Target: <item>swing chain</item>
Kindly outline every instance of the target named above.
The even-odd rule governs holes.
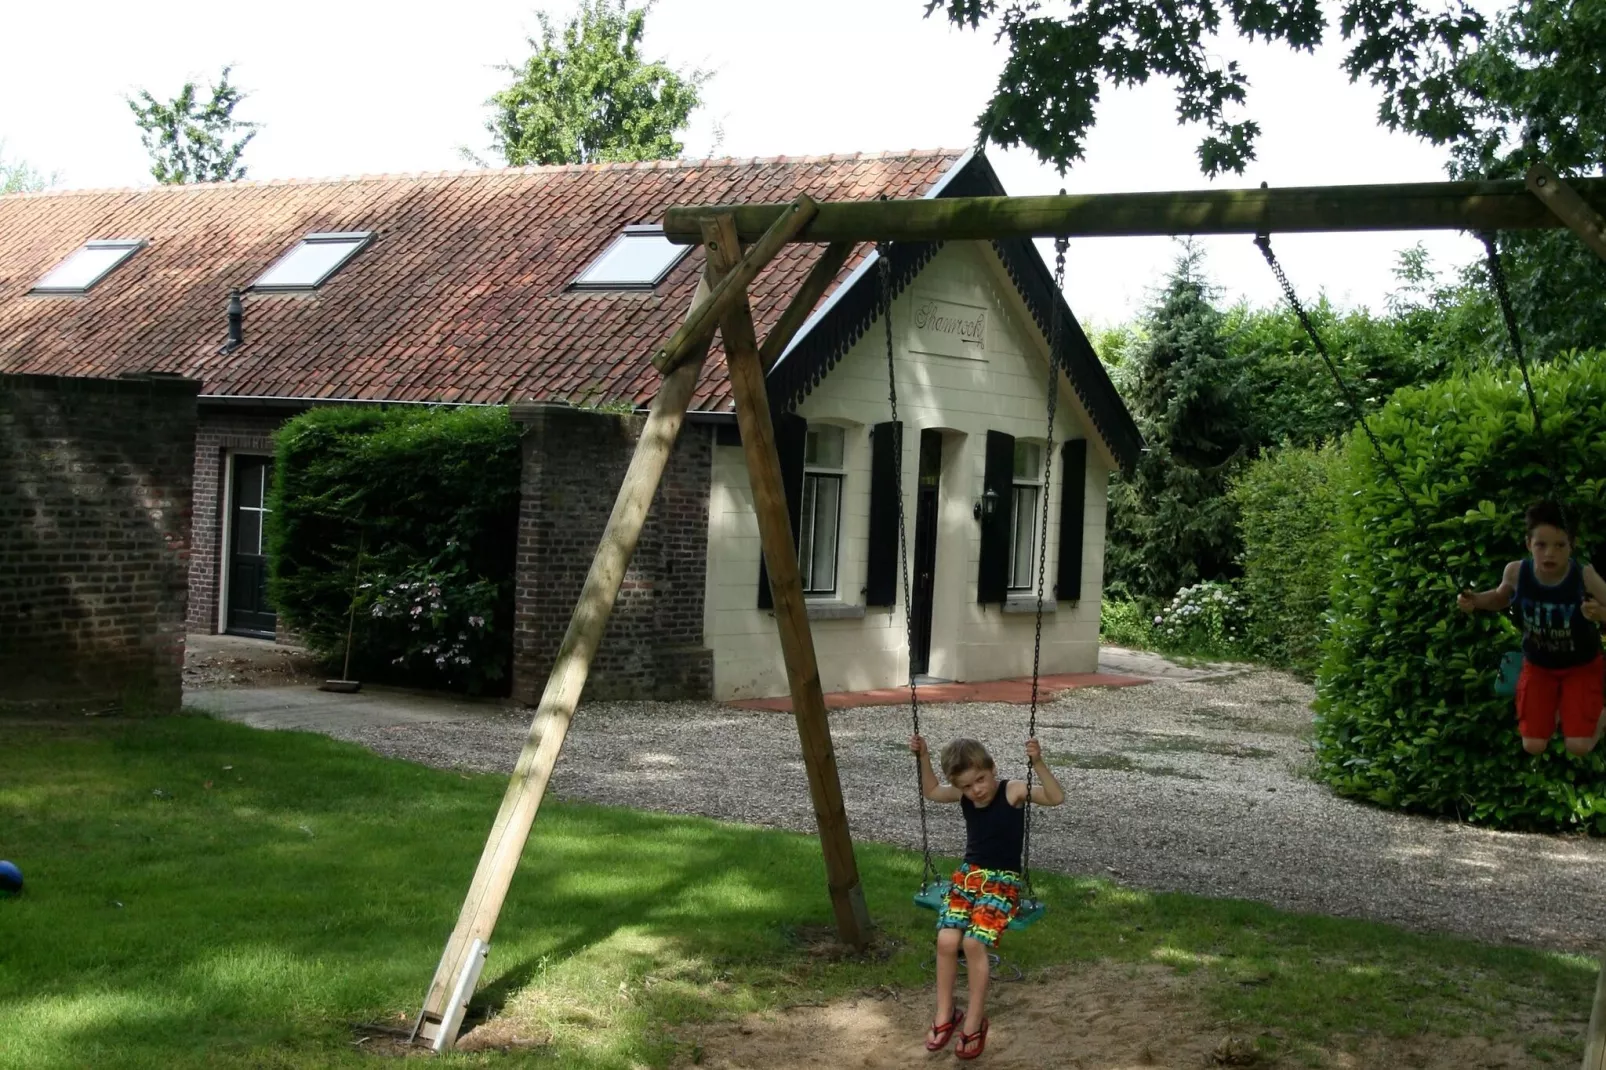
[[[889,243],[878,243],[876,248],[880,286],[880,309],[885,325],[891,431],[893,436],[894,476],[896,491],[901,579],[902,583],[907,647],[912,655],[914,636],[905,513],[903,499],[903,445],[902,426],[898,420],[895,375],[894,340],[891,318],[893,301],[892,268]],[[916,782],[923,860],[921,892],[936,880],[936,869],[932,859],[923,784],[925,758],[916,754]],[[920,710],[914,675],[911,671],[907,676],[914,735],[920,735]]]
[[[1032,680],[1028,733],[1029,739],[1035,739],[1039,699],[1044,598],[1046,587],[1046,568],[1054,446],[1054,434],[1058,394],[1058,362],[1062,339],[1060,305],[1065,284],[1068,238],[1062,236],[1055,239],[1054,291],[1051,297],[1051,322],[1048,360],[1047,415],[1041,508]],[[1034,777],[1033,764],[1028,760],[1026,778],[1027,793],[1023,806],[1023,838],[1022,875],[1025,892],[1031,896],[1030,855],[1032,820],[1031,800]]]
[[[1478,234],[1485,247],[1489,274],[1498,299],[1507,333],[1508,343],[1517,361],[1533,419],[1535,436],[1539,443],[1541,454],[1547,458],[1545,465],[1552,484],[1550,494],[1552,499],[1561,504],[1563,482],[1546,449],[1541,413],[1531,381],[1529,368],[1506,278],[1499,256],[1494,232],[1483,231]]]
[[[1381,443],[1371,428],[1353,390],[1338,371],[1324,342],[1273,252],[1268,233],[1260,233],[1254,240],[1277,279],[1287,301],[1301,323],[1330,374],[1339,388],[1351,412],[1363,430],[1419,530],[1425,534],[1431,529],[1414,501],[1406,490],[1396,468],[1385,452]],[[1462,589],[1437,543],[1429,540],[1441,570],[1451,581],[1459,594]]]

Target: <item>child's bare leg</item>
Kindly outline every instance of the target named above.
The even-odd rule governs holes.
[[[946,1023],[951,1020],[954,1008],[954,992],[962,934],[958,928],[944,928],[938,931],[936,957],[936,975],[937,1003],[934,1023]],[[928,1035],[928,1039],[935,1039],[935,1029]]]
[[[1569,754],[1576,756],[1588,755],[1595,747],[1599,737],[1597,733],[1595,737],[1565,737],[1565,746]]]
[[[1543,738],[1523,736],[1522,739],[1525,751],[1531,755],[1538,755],[1544,753],[1550,740]]]
[[[974,1033],[978,1030],[985,1015],[986,994],[990,976],[990,946],[972,937],[966,936],[962,942],[966,958],[969,995],[962,1031],[966,1033]]]

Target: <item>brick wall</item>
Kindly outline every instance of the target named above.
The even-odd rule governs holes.
[[[91,710],[121,702],[128,710],[176,708],[180,701],[199,382],[170,379],[89,379],[28,375],[0,375],[0,709]]]
[[[230,451],[269,455],[273,454],[273,435],[288,417],[282,414],[233,413],[225,411],[202,411],[195,442],[193,551],[190,564],[188,630],[205,634],[218,633],[220,582],[219,563],[222,558],[224,483],[227,473],[226,457]]]
[[[538,703],[644,422],[641,417],[622,417],[550,405],[513,406],[513,416],[524,428],[512,692],[520,702]],[[584,695],[591,699],[710,697],[712,693],[712,653],[702,642],[712,438],[707,427],[687,426],[679,437],[592,667]]]

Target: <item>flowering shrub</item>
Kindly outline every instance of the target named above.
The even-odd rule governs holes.
[[[461,563],[445,566],[438,560],[414,565],[396,572],[380,573],[360,586],[358,613],[364,620],[360,646],[369,657],[387,655],[391,666],[404,671],[410,679],[430,682],[476,694],[504,675],[503,640],[488,624],[495,618],[500,591],[496,582],[470,576]],[[456,549],[455,541],[448,544],[448,552]]]
[[[1246,634],[1247,602],[1231,585],[1215,581],[1203,581],[1181,589],[1169,604],[1152,621],[1153,632],[1162,648],[1208,657],[1236,655],[1243,649]]]

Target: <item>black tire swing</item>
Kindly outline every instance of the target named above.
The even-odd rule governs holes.
[[[1054,429],[1058,391],[1057,357],[1062,339],[1058,294],[1063,293],[1067,239],[1057,238],[1048,366],[1047,426],[1040,528],[1031,698],[1027,738],[1035,740],[1038,708],[1044,592]],[[902,424],[898,422],[893,331],[892,327],[893,283],[890,245],[881,242],[877,248],[880,288],[880,310],[885,327],[890,417],[895,438],[893,448],[902,589],[905,613],[906,643],[912,651],[914,634],[905,511],[903,500],[903,459]],[[923,860],[921,886],[912,899],[917,906],[939,912],[945,908],[952,882],[940,877],[933,861],[925,803],[918,764],[916,778]],[[1030,873],[1032,766],[1028,761],[1023,820],[1022,882],[1024,894],[1007,928],[1020,932],[1045,915],[1048,906],[1034,894]],[[908,682],[913,733],[920,735],[920,705],[912,672]]]
[[[1351,413],[1363,430],[1410,513],[1418,531],[1427,532],[1429,526],[1406,490],[1396,469],[1368,424],[1353,391],[1340,375],[1321,337],[1275,256],[1268,233],[1260,233],[1254,240],[1279,283],[1285,297],[1340,391]],[[1542,442],[1544,437],[1541,416],[1533,388],[1523,344],[1493,234],[1482,231],[1479,236],[1484,245],[1490,275],[1501,309],[1509,347],[1517,359],[1537,438]],[[1514,698],[1523,662],[1523,652],[1519,649],[1504,652],[1493,689],[1497,697]],[[1431,544],[1442,574],[1450,578],[1458,593],[1463,590],[1438,545]],[[1551,496],[1559,502],[1561,480],[1553,464],[1547,460],[1546,465],[1551,481]]]

